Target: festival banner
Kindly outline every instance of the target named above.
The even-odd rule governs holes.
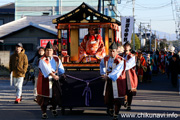
[[[122,37],[122,44],[126,43],[127,42],[131,43],[131,39],[133,28],[134,18],[132,17],[126,17],[122,16],[121,19],[121,29],[122,35],[121,33]]]

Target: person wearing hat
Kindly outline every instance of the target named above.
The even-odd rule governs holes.
[[[87,36],[86,34],[83,40],[80,45],[79,56],[79,58],[77,62],[97,62],[103,58],[104,58],[106,54],[105,55],[105,50],[104,43],[100,34],[96,34],[96,28],[92,26],[88,29],[89,34],[88,32]]]
[[[16,96],[15,103],[20,103],[20,102],[22,99],[22,90],[23,82],[25,75],[26,71],[27,73],[28,63],[28,59],[24,49],[22,43],[18,43],[17,45],[16,43],[16,46],[14,54],[13,53],[10,57],[9,68],[10,72],[13,72],[13,80],[16,91]]]
[[[37,84],[37,103],[41,106],[42,114],[42,119],[47,119],[48,117],[46,113],[47,107],[48,105],[52,105],[51,110],[51,111],[54,117],[55,116],[59,115],[56,109],[57,105],[61,106],[61,92],[60,81],[66,80],[65,79],[65,74],[64,76],[65,71],[61,61],[57,55],[53,55],[53,46],[50,41],[49,41],[46,46],[45,51],[45,55],[39,59],[39,72]],[[61,80],[60,78],[61,75]]]
[[[100,73],[105,81],[104,96],[104,101],[107,107],[107,111],[108,115],[113,116],[113,120],[118,120],[118,116],[120,109],[121,105],[123,105],[124,101],[124,97],[126,93],[126,81],[125,76],[126,78],[125,71],[125,61],[122,57],[118,55],[117,50],[117,46],[115,42],[114,42],[110,45],[109,50],[109,55],[103,58],[100,63]]]

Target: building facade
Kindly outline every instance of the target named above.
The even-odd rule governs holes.
[[[7,23],[13,21],[15,17],[14,18],[15,12],[15,4],[13,3],[8,3],[10,4],[6,4],[2,6],[0,6],[0,25],[6,24]]]
[[[98,4],[98,0],[16,0],[15,3],[15,20],[22,18],[24,16],[34,16],[55,15],[61,15],[66,13],[69,12],[74,9],[78,6],[82,4],[82,2],[84,2],[95,8],[97,11]],[[104,8],[105,14],[106,15],[112,15],[109,13],[112,13],[108,10],[108,6],[109,2],[108,1],[104,1],[105,10]],[[117,4],[117,2],[112,3],[116,6]],[[103,4],[103,3],[101,3],[101,7]],[[116,0],[111,0],[114,1]]]
[[[33,57],[34,53],[38,50],[36,49],[40,44],[40,40],[43,39],[57,39],[57,32],[53,23],[52,25],[52,19],[58,17],[56,16],[27,16],[22,18],[8,23],[0,26],[0,32],[1,30],[0,39],[0,43],[1,41],[0,47],[0,51],[10,51],[11,55],[13,53],[15,49],[15,45],[19,42],[21,42],[26,51],[26,55],[27,54],[29,59]]]

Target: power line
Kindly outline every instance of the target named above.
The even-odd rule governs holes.
[[[123,9],[127,6],[129,2],[127,0],[125,5],[124,3],[124,5],[120,11],[117,12],[122,12]]]
[[[171,4],[172,8],[173,19],[175,20],[174,11],[173,4],[173,0],[171,0]]]
[[[160,20],[156,19],[150,19],[153,21],[174,21],[174,19],[158,19]],[[137,18],[135,19],[137,20],[148,21],[150,20],[143,19],[139,18],[141,19]]]
[[[168,17],[168,18],[172,16],[173,15],[164,15],[162,16],[152,16],[142,17],[145,18],[149,19],[154,18],[161,18]]]
[[[171,6],[171,2],[166,4],[165,5],[153,7],[150,7],[144,6],[140,4],[135,4],[137,5],[144,8],[149,9],[158,9],[169,6],[170,4]]]
[[[169,3],[168,3],[158,6],[152,7],[148,7],[141,4],[137,4],[136,2],[136,10],[154,10],[161,9],[166,7],[170,7],[171,6],[171,2]],[[125,4],[124,5],[121,11],[120,12],[126,7],[128,9],[132,9],[132,5],[130,4],[131,5],[127,4],[128,2]],[[129,6],[128,7],[128,5],[129,5]]]

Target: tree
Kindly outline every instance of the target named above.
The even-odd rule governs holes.
[[[135,33],[135,50],[141,49],[140,48],[141,46],[140,41],[137,35]],[[132,33],[131,40],[131,45],[133,49],[133,35]]]
[[[167,49],[167,40],[165,39],[161,39],[160,44],[160,49],[164,49],[166,47]]]
[[[155,39],[152,39],[151,44],[152,51],[153,50],[155,50]],[[156,39],[156,50],[158,47],[158,43]]]

